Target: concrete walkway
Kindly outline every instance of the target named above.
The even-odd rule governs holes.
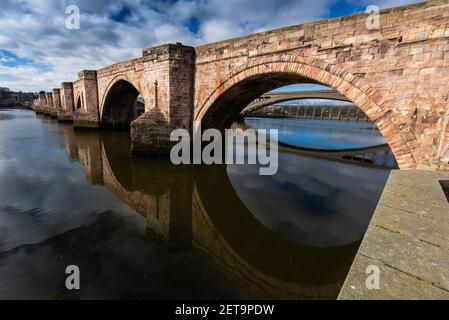
[[[415,170],[405,171],[396,170],[392,172],[352,266],[340,293],[338,299],[449,299],[449,204],[440,184],[439,180],[449,180],[449,174]],[[365,272],[368,265],[376,265],[380,271],[380,288],[368,290],[365,283],[368,276]]]

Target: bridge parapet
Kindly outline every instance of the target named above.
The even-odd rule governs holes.
[[[115,75],[125,70],[128,71],[138,69],[140,69],[135,66],[141,63],[142,63],[142,58],[135,58],[137,59],[132,59],[124,61],[119,62],[102,68],[97,70],[97,78],[100,78],[111,75]]]
[[[171,143],[169,140],[171,130],[178,128],[184,128],[190,130],[192,118],[194,85],[193,79],[194,75],[195,51],[193,47],[185,46],[181,44],[170,44],[153,48],[148,48],[143,50],[144,60],[144,72],[145,76],[154,75],[152,98],[144,101],[152,101],[154,105],[145,107],[147,112],[135,120],[131,124],[132,150],[134,155],[157,154],[166,154],[169,152]]]

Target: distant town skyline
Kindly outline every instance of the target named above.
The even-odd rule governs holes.
[[[97,69],[119,61],[140,56],[143,48],[165,43],[181,42],[185,44],[194,46],[252,33],[311,21],[363,12],[368,5],[376,5],[382,8],[396,6],[420,1],[402,0],[358,1],[354,0],[244,1],[225,1],[211,0],[191,1],[183,0],[170,2],[160,1],[129,0],[111,1],[102,0],[98,1],[78,0],[67,1],[35,0],[17,1],[7,0],[2,2],[0,17],[0,86],[9,88],[14,91],[34,92],[60,86],[61,81],[72,81],[76,79],[77,72],[83,69]],[[68,16],[65,9],[70,5],[76,5],[80,11],[80,30],[67,29],[65,24]]]

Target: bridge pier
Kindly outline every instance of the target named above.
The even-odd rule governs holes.
[[[59,111],[58,112],[58,120],[64,122],[68,121],[69,122],[73,121],[74,100],[73,91],[73,83],[69,82],[62,82],[61,87],[61,92],[60,96],[61,100],[61,107]]]
[[[74,85],[75,92],[77,93],[76,110],[73,115],[74,127],[77,128],[99,128],[99,119],[98,96],[97,75],[97,71],[93,70],[84,70],[78,73],[78,79]]]
[[[46,96],[45,92],[41,91],[38,95],[38,101],[37,108],[36,110],[40,113],[45,113],[45,109],[47,104],[46,100]]]
[[[56,88],[55,88],[53,89],[52,90],[53,109],[51,112],[51,116],[57,118],[58,116],[58,114],[61,108],[61,102],[60,93],[60,89]]]
[[[50,116],[54,116],[55,114],[54,108],[53,105],[53,96],[51,92],[46,92],[47,105],[46,112],[47,110],[46,114]]]
[[[180,44],[171,44],[143,50],[144,59],[154,59],[158,56],[160,65],[157,71],[166,75],[165,84],[169,84],[159,88],[157,81],[154,84],[154,94],[155,98],[153,108],[146,112],[131,123],[132,154],[136,156],[153,155],[159,156],[162,155],[168,155],[173,144],[175,143],[169,140],[171,131],[178,128],[182,128],[191,131],[193,114],[193,84],[195,57],[195,52],[193,47],[184,46]]]

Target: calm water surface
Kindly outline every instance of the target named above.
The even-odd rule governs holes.
[[[173,166],[167,160],[131,159],[129,133],[74,131],[72,126],[38,116],[29,110],[0,110],[0,298],[86,298],[194,298],[215,299],[238,298],[336,298],[391,170],[386,167],[309,157],[296,153],[284,152],[279,155],[279,172],[273,176],[258,176],[258,167],[250,165],[212,166]],[[282,137],[292,135],[308,141],[315,147],[379,144],[379,134],[364,128],[321,122],[287,125],[283,122],[249,119],[245,125],[256,127],[279,127]],[[81,291],[65,290],[65,267],[71,264],[79,266],[81,273]],[[370,138],[342,140],[346,129],[359,136],[368,131]],[[317,130],[321,139],[304,138]],[[302,145],[303,140],[288,140]]]
[[[267,128],[265,129],[275,128],[279,130],[279,140],[287,144],[316,149],[352,149],[384,144],[386,143],[383,137],[378,131],[372,122],[364,121],[347,121],[300,119],[284,118],[286,119],[272,118],[248,118],[244,121],[249,127],[258,128]]]

